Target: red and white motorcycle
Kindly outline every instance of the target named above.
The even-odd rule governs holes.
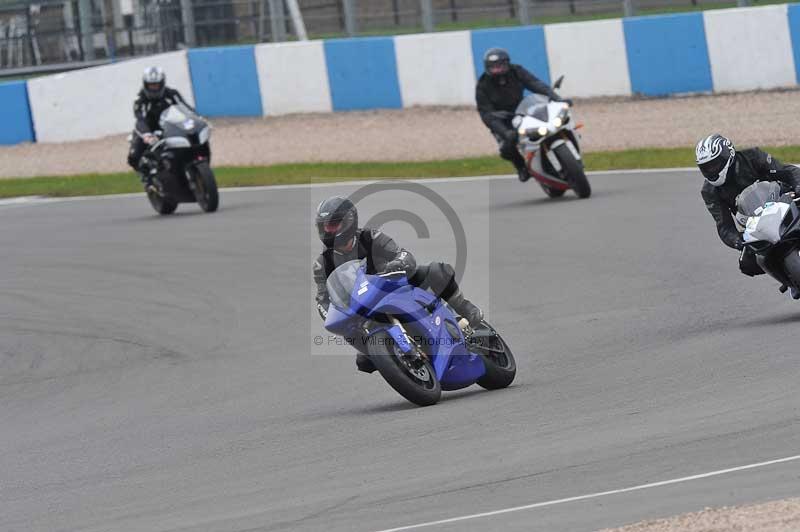
[[[530,175],[537,180],[547,195],[552,198],[560,197],[568,190],[573,189],[579,198],[588,198],[591,194],[591,188],[585,173],[580,149],[578,129],[582,126],[575,123],[568,103],[551,101],[544,95],[532,94],[523,99],[516,109],[512,124],[518,130],[519,136],[518,148],[526,162]],[[559,88],[563,75],[553,87]]]

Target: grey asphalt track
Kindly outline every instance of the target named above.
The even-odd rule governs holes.
[[[590,200],[546,200],[537,186],[506,179],[430,183],[464,219],[471,251],[464,288],[481,305],[515,350],[519,368],[515,384],[505,391],[487,392],[475,387],[445,394],[441,404],[420,410],[408,404],[377,376],[355,373],[352,356],[313,355],[310,336],[324,332],[312,309],[311,260],[316,243],[310,216],[317,200],[334,192],[351,193],[356,186],[223,192],[221,211],[209,216],[188,205],[168,219],[155,216],[142,196],[0,207],[0,529],[4,531],[373,531],[615,489],[800,454],[797,385],[800,361],[793,333],[800,322],[800,304],[778,293],[773,280],[740,276],[735,253],[721,245],[699,195],[699,176],[683,172],[591,176],[595,194]],[[588,530],[714,506],[800,495],[800,462],[790,462],[691,482],[430,527],[422,530]],[[394,234],[421,257],[433,261],[439,248],[392,221]],[[362,210],[366,214],[393,206],[385,197]]]

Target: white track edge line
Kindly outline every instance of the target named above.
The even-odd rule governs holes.
[[[59,198],[54,197],[28,196],[5,199],[0,199],[0,207],[32,205],[67,202],[118,199],[141,197],[143,193],[138,192],[134,193],[85,196],[79,196]],[[340,187],[364,185],[372,183],[390,181],[391,178],[376,179],[371,179],[343,181],[326,183],[304,184],[269,185],[246,187],[228,187],[219,189],[224,193],[241,192],[266,191]],[[490,176],[454,177],[432,178],[416,178],[412,179],[398,178],[397,180],[425,183],[457,183],[474,181],[510,179],[514,176],[507,175],[493,175]],[[682,168],[674,168],[627,170],[608,170],[587,172],[588,175],[617,175],[648,174],[697,171],[696,168],[686,167]]]
[[[463,521],[487,517],[532,509],[597,498],[623,493],[648,489],[701,479],[752,469],[783,463],[800,460],[800,455],[793,456],[745,465],[694,475],[667,480],[643,484],[625,488],[605,491],[519,506],[450,518],[381,530],[376,532],[397,532],[424,528]]]

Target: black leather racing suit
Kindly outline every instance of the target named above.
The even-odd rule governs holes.
[[[327,279],[334,269],[344,263],[353,260],[367,259],[367,274],[375,274],[387,271],[387,264],[391,271],[404,270],[411,284],[426,289],[430,288],[433,292],[447,301],[451,301],[454,296],[463,297],[456,282],[454,269],[449,264],[433,262],[425,266],[418,266],[412,254],[396,244],[392,238],[379,230],[363,228],[356,231],[356,243],[351,251],[346,253],[328,249],[322,252],[315,261],[313,267],[313,275],[316,286],[316,297],[317,309],[323,320],[327,317],[327,313],[330,302],[326,284]]]
[[[758,148],[752,148],[738,151],[735,156],[735,160],[723,185],[716,187],[706,181],[702,187],[701,194],[708,210],[715,221],[720,239],[729,247],[739,250],[743,250],[743,241],[734,221],[736,210],[736,198],[746,187],[757,181],[780,181],[795,190],[800,186],[800,168],[792,165],[787,165]],[[763,273],[756,263],[752,253],[747,250],[740,257],[740,267],[743,273],[751,276]]]
[[[476,98],[477,108],[482,120],[494,135],[498,142],[501,156],[505,159],[511,161],[519,171],[526,166],[516,147],[515,131],[511,123],[515,110],[524,97],[525,90],[544,95],[556,100],[561,99],[550,86],[540,80],[520,65],[512,64],[507,75],[499,76],[491,76],[485,73],[480,78],[476,87]]]
[[[140,160],[147,146],[141,138],[146,133],[151,133],[158,129],[159,121],[162,112],[172,105],[182,103],[192,109],[178,91],[166,86],[162,98],[155,100],[149,99],[143,90],[140,91],[134,103],[133,109],[136,122],[128,156],[128,163],[134,170],[138,170]]]

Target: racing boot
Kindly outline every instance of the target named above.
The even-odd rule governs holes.
[[[791,297],[795,300],[796,300],[800,299],[800,289],[797,288],[793,286],[791,286],[789,290],[790,290]]]
[[[367,373],[373,373],[376,369],[373,363],[368,356],[362,353],[358,353],[356,356],[356,365],[358,370]]]
[[[156,170],[153,165],[151,161],[143,156],[138,165],[138,172],[140,179],[142,183],[146,189],[152,186],[152,174],[156,173]]]
[[[483,311],[464,297],[462,291],[458,290],[449,298],[447,302],[462,319],[458,322],[462,329],[466,329],[467,327],[474,328],[480,324],[483,318]]]
[[[514,151],[511,157],[511,161],[517,171],[520,182],[527,182],[531,177],[524,159],[517,151]]]

